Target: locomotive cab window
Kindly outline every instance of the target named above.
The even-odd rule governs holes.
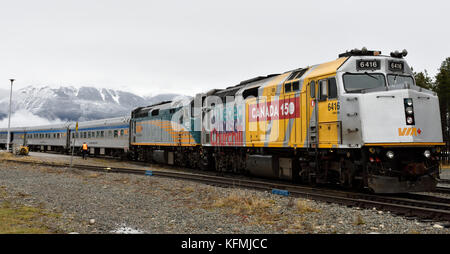
[[[327,98],[328,93],[327,88],[328,88],[328,84],[327,80],[320,80],[319,83],[319,101],[325,101]]]
[[[410,76],[401,75],[395,74],[388,74],[387,77],[389,86],[396,86],[401,85],[408,84],[411,86],[415,85],[414,84],[414,81],[412,77]]]
[[[328,79],[328,99],[336,99],[337,97],[337,89],[336,80],[335,78],[332,78]]]
[[[312,81],[310,83],[310,94],[311,98],[315,98],[315,83],[316,82]]]
[[[380,73],[370,73],[359,74],[347,73],[343,75],[344,88],[346,92],[353,93],[360,93],[365,90],[369,89],[373,89],[382,87],[386,87],[386,81],[384,75]]]

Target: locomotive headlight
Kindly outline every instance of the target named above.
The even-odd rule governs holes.
[[[431,152],[429,150],[425,150],[424,152],[424,156],[427,158],[430,158],[431,156]]]
[[[407,100],[406,98],[406,102],[407,106],[412,106],[413,104],[413,103],[412,99],[408,98]]]
[[[410,115],[413,114],[413,108],[412,107],[408,107],[404,110],[406,110],[406,113]]]
[[[409,118],[408,116],[406,120],[408,124],[412,124],[413,122],[413,118],[409,116]]]
[[[392,151],[388,151],[386,154],[386,155],[389,159],[393,159],[394,157],[394,152]]]

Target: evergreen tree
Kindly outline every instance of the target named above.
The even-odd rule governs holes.
[[[427,71],[425,69],[424,72],[420,72],[418,73],[414,72],[415,82],[416,80],[416,85],[423,88],[434,91],[435,87],[430,76],[429,76]]]
[[[439,98],[440,110],[441,114],[442,128],[444,136],[444,140],[449,142],[450,130],[449,131],[450,125],[450,84],[450,57],[442,62],[441,66],[437,75],[436,76],[436,83],[435,92],[437,92]]]

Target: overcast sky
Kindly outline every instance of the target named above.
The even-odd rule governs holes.
[[[19,0],[9,1],[1,0],[0,33],[0,87],[9,89],[9,78],[17,79],[15,90],[30,85],[70,86],[91,86],[125,90],[143,95],[172,92],[190,95],[213,88],[223,88],[256,76],[282,72],[335,59],[339,53],[352,48],[365,46],[370,49],[380,50],[385,54],[405,48],[410,52],[406,58],[417,72],[426,69],[433,77],[442,61],[450,56],[449,1],[380,1],[291,1],[233,0],[219,1],[203,0],[199,1],[103,0]]]

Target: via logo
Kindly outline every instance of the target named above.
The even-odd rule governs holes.
[[[420,128],[418,129],[414,127],[411,127],[407,128],[398,128],[399,137],[400,136],[416,136],[421,135],[423,131]]]

